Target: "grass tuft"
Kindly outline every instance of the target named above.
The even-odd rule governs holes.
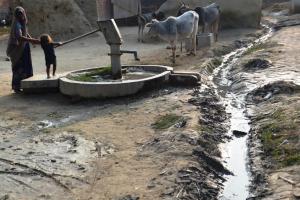
[[[244,55],[248,55],[258,51],[274,47],[282,46],[283,45],[276,43],[278,42],[268,42],[266,43],[260,43],[256,45],[253,46],[246,51]]]
[[[182,119],[182,117],[175,114],[166,114],[168,115],[161,116],[158,118],[156,122],[152,124],[152,127],[155,129],[161,130],[169,128],[174,125],[181,119]]]
[[[300,164],[300,148],[298,144],[299,140],[299,130],[300,124],[296,122],[293,118],[299,113],[297,112],[288,112],[281,109],[279,109],[270,115],[271,122],[260,127],[261,139],[264,149],[265,155],[271,158],[277,168],[280,168]]]

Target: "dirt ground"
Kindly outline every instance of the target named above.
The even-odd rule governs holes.
[[[262,164],[271,175],[266,177],[270,188],[263,199],[299,199],[300,184],[299,167],[300,162],[299,147],[300,138],[299,127],[300,127],[299,118],[300,109],[299,104],[300,98],[299,87],[300,81],[299,77],[300,69],[300,63],[298,57],[300,50],[297,44],[299,41],[300,26],[284,28],[277,32],[271,40],[275,46],[261,51],[257,56],[266,58],[272,62],[272,66],[263,70],[253,74],[250,79],[258,81],[261,86],[270,85],[262,90],[265,95],[272,95],[264,99],[260,99],[255,105],[251,105],[253,126],[253,136],[259,138],[262,142],[262,147],[264,151]],[[261,162],[256,160],[254,163]]]
[[[0,174],[6,181],[1,183],[1,194],[7,194],[10,198],[47,199],[55,199],[59,198],[68,199],[118,199],[128,195],[135,195],[143,199],[154,199],[169,198],[168,193],[173,194],[175,190],[171,187],[174,183],[178,171],[192,162],[191,157],[194,146],[180,142],[169,147],[152,147],[155,136],[162,135],[169,137],[178,137],[175,133],[194,141],[199,136],[197,132],[199,128],[198,120],[199,114],[197,107],[188,103],[193,89],[177,89],[167,88],[139,97],[125,98],[120,100],[86,101],[75,103],[58,94],[24,96],[13,94],[10,89],[10,62],[4,61],[5,57],[6,38],[2,38],[0,47],[1,51],[1,107],[1,130],[2,138],[0,156],[4,160],[0,160],[2,168]],[[88,67],[109,66],[108,48],[100,34],[57,49],[58,69],[60,73]],[[168,44],[159,42],[142,44],[137,42],[137,27],[122,27],[121,31],[125,41],[122,49],[137,50],[141,59],[141,63],[170,65],[169,50],[164,49]],[[183,129],[171,127],[172,131],[164,130],[155,130],[151,125],[160,117],[168,114],[175,114],[187,120],[187,125]],[[175,67],[182,70],[191,69],[197,72],[206,56],[214,54],[210,51],[199,51],[197,57],[189,57],[182,53]],[[225,31],[221,33],[221,42],[215,47],[218,48],[255,31],[244,29],[245,30]],[[39,46],[32,48],[32,55],[35,74],[44,73],[44,60],[42,51]],[[126,55],[122,57],[122,63],[135,63],[130,55]],[[13,167],[16,160],[26,166]],[[23,177],[22,174],[33,174],[31,178]],[[159,148],[171,148],[167,153],[161,154],[167,150]],[[23,173],[14,173],[14,168]],[[45,183],[47,187],[39,187]],[[17,183],[17,188],[12,188]]]
[[[202,199],[217,199],[222,185],[222,177],[226,172],[219,163],[221,159],[217,144],[224,140],[224,127],[218,125],[226,120],[223,106],[212,94],[198,92],[199,88],[181,88],[165,87],[136,96],[118,99],[74,101],[59,94],[27,95],[13,94],[10,88],[11,75],[10,63],[5,60],[6,37],[1,35],[0,42],[0,176],[0,199],[143,199],[196,199],[197,195],[202,195]],[[280,44],[280,51],[277,46],[265,52],[255,51],[249,54],[249,58],[262,56],[272,61],[272,67],[264,70],[255,70],[245,73],[245,69],[238,69],[235,78],[244,74],[243,81],[263,86],[274,80],[289,80],[299,84],[299,62],[297,58],[299,54],[299,26],[284,28],[276,33],[271,40]],[[102,36],[94,36],[57,49],[58,65],[59,73],[90,67],[105,66],[109,65],[108,49]],[[206,61],[230,52],[258,35],[257,30],[225,30],[221,34],[221,41],[209,50],[199,51],[195,57],[190,57],[182,53],[173,67],[177,70],[188,70],[201,72],[205,81]],[[124,40],[123,49],[137,50],[143,64],[158,64],[171,65],[169,50],[164,49],[167,44],[160,42],[137,44],[137,27],[121,27]],[[299,169],[296,166],[278,169],[269,167],[267,171],[270,175],[268,193],[264,193],[264,198],[276,199],[281,192],[285,192],[283,197],[289,199],[297,190]],[[35,74],[43,74],[45,69],[41,47],[31,48]],[[165,116],[177,116],[178,118],[165,128],[155,128],[154,124],[161,119],[169,119]],[[272,107],[273,94],[269,101],[265,101],[252,108],[258,113],[270,103]],[[291,190],[288,182],[278,177],[278,173],[288,173],[283,176],[295,182]],[[136,63],[130,55],[121,57],[124,64]],[[291,100],[296,106],[300,95],[296,92]],[[220,169],[212,169],[208,162],[215,164]],[[212,126],[203,126],[204,122],[215,122]],[[257,169],[265,170],[265,166],[259,168],[255,162]],[[191,173],[198,175],[193,177]],[[192,178],[186,180],[187,176]]]

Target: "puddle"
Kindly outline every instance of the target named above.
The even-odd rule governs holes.
[[[73,199],[71,189],[75,187],[89,187],[89,175],[93,170],[92,162],[99,156],[105,156],[114,152],[113,146],[93,142],[75,134],[70,134],[65,132],[57,135],[38,135],[23,142],[17,146],[0,151],[0,179],[6,181],[0,181],[0,194],[10,194],[17,199],[21,199],[25,196],[31,199],[44,199],[43,196],[50,195],[54,199]]]
[[[51,128],[55,128],[60,127],[66,125],[70,123],[74,123],[77,120],[79,120],[85,117],[85,116],[90,114],[90,112],[86,112],[88,113],[73,115],[71,115],[64,118],[58,119],[50,119],[39,121],[36,125],[39,130],[44,129]]]
[[[249,195],[248,188],[250,184],[250,173],[247,168],[247,154],[248,150],[247,143],[248,136],[236,138],[232,133],[234,130],[249,133],[250,129],[249,120],[244,113],[246,113],[245,100],[247,93],[256,87],[256,84],[249,85],[241,91],[236,92],[232,90],[233,82],[229,79],[230,71],[241,57],[247,50],[255,45],[266,42],[273,34],[273,30],[265,26],[269,31],[264,35],[245,47],[236,50],[224,56],[222,64],[216,69],[210,79],[213,83],[213,86],[216,92],[220,97],[226,106],[226,111],[230,117],[230,127],[227,134],[233,138],[232,140],[224,144],[220,145],[225,166],[235,175],[226,177],[227,180],[224,184],[224,190],[220,197],[222,200],[239,200],[246,199]]]

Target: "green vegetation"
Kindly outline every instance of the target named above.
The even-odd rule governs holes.
[[[273,162],[277,168],[285,167],[300,164],[300,148],[299,144],[300,134],[300,125],[298,120],[298,122],[294,120],[298,116],[299,110],[294,110],[294,112],[289,111],[289,112],[282,109],[279,109],[269,116],[270,118],[270,122],[260,127],[261,139],[266,156],[270,157]]]
[[[211,62],[212,62],[212,64],[216,67],[220,66],[222,63],[222,59],[220,58],[213,58]]]
[[[197,130],[201,133],[205,133],[203,132],[209,133],[213,133],[213,128],[206,125],[199,125],[201,126],[197,127]]]
[[[235,47],[232,45],[228,46],[219,46],[217,47],[212,49],[213,52],[215,56],[216,56],[220,57],[225,55],[233,51],[234,49],[235,51]]]
[[[244,55],[248,55],[258,51],[274,47],[282,46],[283,45],[276,43],[278,42],[268,42],[266,43],[260,43],[256,45],[253,46],[246,51]]]
[[[152,124],[152,126],[155,130],[156,129],[160,130],[169,128],[174,125],[178,122],[179,122],[180,119],[182,119],[182,117],[175,114],[166,114],[168,115],[161,116],[158,118],[156,122]]]
[[[2,35],[9,34],[10,30],[10,28],[6,27],[0,27],[0,37]]]
[[[214,70],[215,69],[221,65],[222,63],[222,59],[217,57],[216,57],[214,58],[213,58],[209,60],[202,64],[201,68],[202,68],[206,70],[210,73],[212,73]]]
[[[78,74],[71,74],[66,77],[72,80],[84,82],[97,82],[97,76],[101,76],[110,75],[112,71],[112,70],[110,66],[107,67],[95,69],[91,71],[84,73]]]

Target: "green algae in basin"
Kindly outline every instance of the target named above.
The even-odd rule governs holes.
[[[83,72],[79,73],[72,73],[67,76],[68,79],[76,81],[87,82],[97,82],[97,78],[95,77],[102,76],[110,76],[112,72],[112,70],[110,66],[107,67],[99,68],[88,71]]]
[[[77,72],[72,73],[67,76],[68,79],[76,81],[85,82],[118,82],[128,80],[137,80],[151,77],[156,75],[159,73],[149,71],[139,68],[134,67],[130,67],[122,69],[123,74],[121,79],[114,80],[111,75],[112,71],[111,67],[103,67],[105,68],[100,68],[83,71]]]

